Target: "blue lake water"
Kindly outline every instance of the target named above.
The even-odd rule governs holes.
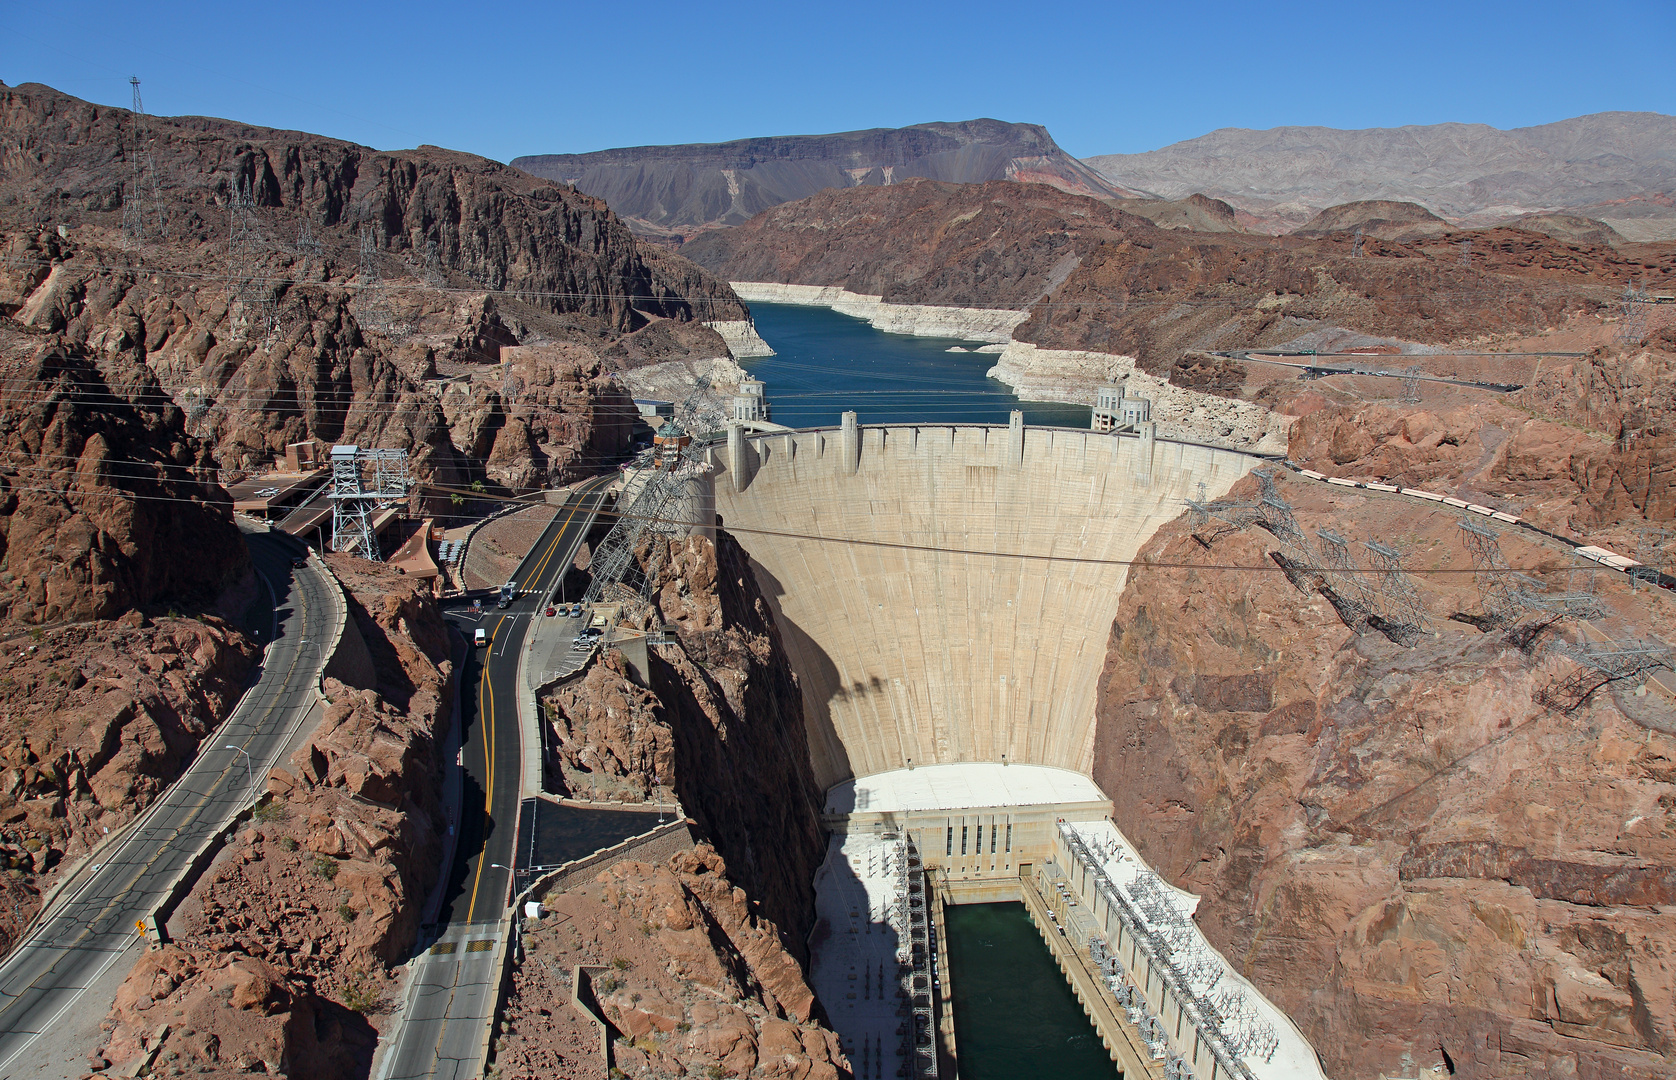
[[[747,371],[765,383],[773,422],[796,428],[839,425],[841,412],[855,410],[862,424],[909,423],[1006,423],[1011,409],[1022,409],[1027,424],[1087,428],[1091,411],[1087,406],[1019,401],[1006,385],[985,375],[998,358],[993,354],[949,353],[950,346],[976,347],[978,343],[883,333],[864,321],[818,307],[754,303],[750,305],[758,332],[779,355],[742,362]]]

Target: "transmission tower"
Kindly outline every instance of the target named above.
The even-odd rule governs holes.
[[[1430,619],[1413,583],[1402,567],[1402,556],[1398,550],[1380,542],[1369,540],[1363,545],[1371,554],[1372,569],[1376,572],[1379,603],[1389,627],[1383,632],[1399,643],[1409,647],[1416,644],[1421,634],[1430,630]]]
[[[1463,266],[1472,266],[1472,253],[1473,241],[1470,239],[1461,240],[1458,246],[1459,253],[1458,258],[1458,263]]]
[[[1525,607],[1518,590],[1518,585],[1499,548],[1499,538],[1495,531],[1480,522],[1463,518],[1459,523],[1462,539],[1472,559],[1475,571],[1475,580],[1480,596],[1480,605],[1487,619],[1495,625],[1510,625],[1520,617]]]
[[[1573,661],[1576,667],[1571,673],[1538,691],[1534,696],[1537,703],[1556,711],[1568,713],[1583,705],[1596,690],[1608,683],[1640,677],[1654,670],[1671,667],[1671,649],[1661,642],[1641,640],[1607,642],[1601,645],[1557,643],[1551,647],[1552,651]]]
[[[422,271],[426,284],[434,288],[442,288],[447,286],[447,279],[442,270],[438,245],[434,240],[426,240],[423,266]]]
[[[1614,339],[1620,344],[1633,346],[1639,344],[1647,336],[1647,308],[1650,302],[1650,296],[1646,290],[1638,287],[1633,282],[1626,286],[1622,297],[1623,313]]]
[[[1313,554],[1306,538],[1296,522],[1290,504],[1278,493],[1272,472],[1260,469],[1256,474],[1260,488],[1260,496],[1256,509],[1260,517],[1259,523],[1281,541],[1287,550],[1288,555],[1303,568],[1309,568],[1313,560]]]
[[[132,100],[132,151],[129,157],[129,174],[123,191],[123,239],[128,246],[137,246],[146,242],[147,218],[155,212],[156,221],[155,234],[160,238],[166,237],[166,219],[158,188],[154,155],[150,142],[151,137],[140,93],[140,79],[131,76]]]
[[[337,445],[331,449],[332,483],[330,498],[333,508],[333,551],[354,554],[372,561],[380,561],[381,554],[374,527],[374,520],[379,511],[405,499],[411,484],[408,468],[408,452],[404,449],[382,449],[362,448],[352,445]]]
[[[383,288],[378,265],[378,251],[373,229],[363,225],[359,232],[359,262],[358,273],[360,285],[355,305],[357,320],[364,329],[387,336],[391,333],[393,322]]]
[[[1664,549],[1670,535],[1669,531],[1660,527],[1644,527],[1637,530],[1637,561],[1643,564],[1642,577],[1631,575],[1632,589],[1637,581],[1644,581],[1655,588],[1664,574],[1665,560]]]
[[[1355,231],[1353,238],[1352,258],[1360,258],[1362,255],[1364,239],[1362,226],[1358,226]]]
[[[229,214],[228,274],[232,304],[232,319],[236,335],[266,342],[278,329],[278,309],[272,285],[259,280],[259,256],[265,245],[255,213],[249,181],[241,181],[230,199]]]
[[[1373,608],[1374,595],[1368,584],[1369,575],[1360,571],[1351,555],[1346,538],[1330,529],[1317,529],[1321,565],[1326,574],[1329,589],[1347,605],[1348,613],[1344,621],[1353,626],[1365,622]]]
[[[294,245],[294,253],[301,258],[319,258],[323,253],[322,245],[313,232],[309,216],[306,210],[299,217],[299,222],[297,235]]]
[[[1402,373],[1400,401],[1406,404],[1419,404],[1422,400],[1421,388],[1420,384],[1423,371],[1419,366],[1409,366]]]

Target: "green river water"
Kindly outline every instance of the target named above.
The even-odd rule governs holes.
[[[1021,903],[951,905],[944,909],[948,941],[947,961],[952,988],[960,1080],[1113,1080],[1118,1072]]]

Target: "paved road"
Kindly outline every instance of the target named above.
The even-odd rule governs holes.
[[[252,800],[253,787],[259,785],[315,702],[314,689],[325,658],[320,639],[333,628],[343,609],[342,595],[330,577],[313,567],[293,570],[289,561],[297,546],[267,534],[246,535],[253,560],[275,588],[278,632],[262,658],[259,678],[222,729],[213,734],[187,771],[128,834],[102,856],[103,861],[82,871],[71,895],[0,966],[0,1079],[33,1074],[37,1038],[76,1011],[96,1010],[102,1018],[113,1002],[81,998],[85,990],[134,943],[139,921],[165,899],[176,878],[207,839]]]
[[[462,1080],[474,1066],[499,979],[494,950],[511,892],[511,871],[521,798],[524,750],[518,705],[518,663],[532,618],[539,617],[539,602],[566,571],[606,497],[602,489],[613,478],[605,476],[575,491],[514,573],[523,596],[506,609],[487,608],[480,619],[473,621],[461,602],[445,613],[469,639],[478,626],[490,631],[490,645],[467,660],[463,676],[477,693],[462,696],[463,763],[465,772],[459,840],[440,919],[444,925],[433,944],[419,959],[400,1023],[384,1056],[380,1074],[388,1080],[428,1077]]]

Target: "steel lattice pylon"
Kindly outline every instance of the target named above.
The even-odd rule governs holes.
[[[376,238],[371,228],[363,225],[359,231],[359,262],[358,273],[360,285],[355,304],[356,319],[363,329],[383,335],[392,333],[393,321],[382,285],[382,280],[378,265],[378,251]]]
[[[266,245],[257,220],[249,181],[242,179],[229,201],[228,273],[232,303],[234,332],[239,336],[265,342],[279,330],[278,308],[272,285],[258,279],[259,255]]]
[[[1407,404],[1417,404],[1422,401],[1421,386],[1420,386],[1423,370],[1417,366],[1411,366],[1403,370],[1401,377],[1401,385],[1400,402]]]
[[[1551,651],[1572,660],[1576,666],[1572,672],[1538,691],[1534,699],[1545,707],[1562,712],[1570,712],[1584,704],[1595,691],[1608,683],[1638,677],[1656,669],[1672,667],[1671,648],[1661,642],[1644,640],[1611,641],[1597,645],[1560,642],[1551,646]]]
[[[1650,297],[1646,290],[1636,286],[1632,283],[1626,287],[1622,296],[1623,312],[1615,337],[1618,343],[1628,345],[1638,345],[1647,335],[1647,307],[1650,302]]]
[[[1396,549],[1378,541],[1365,541],[1364,546],[1372,556],[1372,568],[1376,573],[1379,604],[1384,617],[1391,626],[1389,636],[1407,646],[1415,644],[1422,633],[1430,630],[1429,616],[1411,580],[1402,567],[1402,555]]]
[[[122,228],[124,243],[132,247],[142,245],[147,237],[147,218],[156,214],[156,235],[160,238],[167,238],[166,214],[160,195],[150,129],[141,98],[139,78],[131,76],[132,98],[132,153],[129,160],[129,175],[124,183]]]
[[[1495,531],[1482,523],[1463,518],[1459,523],[1463,541],[1474,564],[1475,580],[1480,596],[1480,604],[1486,616],[1498,625],[1509,625],[1519,618],[1525,607],[1515,580],[1499,548],[1499,539]]]
[[[1355,623],[1364,622],[1373,609],[1373,594],[1368,585],[1368,575],[1357,567],[1349,549],[1349,540],[1330,529],[1317,529],[1321,567],[1326,573],[1330,589],[1349,607],[1349,622]]]
[[[381,553],[373,525],[373,518],[379,510],[406,498],[411,482],[408,470],[408,452],[404,449],[365,449],[352,445],[333,446],[330,454],[332,473],[330,498],[333,508],[333,550],[356,555],[372,561],[380,561]]]

